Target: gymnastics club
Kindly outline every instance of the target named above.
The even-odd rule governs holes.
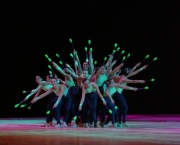
[[[112,110],[109,109],[107,105],[106,106],[106,107],[108,110],[110,114],[112,114]]]
[[[32,91],[24,91],[26,90],[22,91],[22,93],[30,93]]]
[[[147,86],[143,88],[139,88],[136,90],[148,90],[150,88]]]
[[[123,49],[121,53],[116,60],[118,60],[121,55],[125,53],[125,51]]]
[[[25,106],[32,105],[32,103],[31,103],[27,103],[29,104],[23,104],[19,107],[24,108]]]
[[[97,61],[94,61],[94,65],[98,64],[97,63]]]
[[[104,64],[107,59],[107,57],[104,57],[104,59],[103,66]]]
[[[56,57],[57,57],[61,60],[63,61],[59,61],[59,62],[65,69],[65,65],[64,67],[63,63],[66,64],[63,60],[63,59],[60,58],[62,57],[58,56],[60,55],[56,53]]]
[[[85,47],[86,55],[86,62],[88,62],[88,56],[87,51],[87,47]]]
[[[117,46],[117,43],[114,44],[114,49],[112,53],[113,56],[116,52],[116,50],[115,50]]]
[[[52,108],[52,109],[47,111],[46,114],[49,115],[50,113],[54,108]]]
[[[124,63],[124,62],[126,58],[126,56],[123,56],[122,62],[120,63]]]
[[[91,40],[88,40],[88,43],[90,49]]]
[[[24,100],[14,106],[16,108],[26,100]]]
[[[73,59],[75,62],[75,55],[74,57],[72,53],[70,53],[70,55]]]
[[[157,60],[157,57],[156,57],[147,65],[149,65],[153,62]]]
[[[147,82],[154,82],[156,80],[152,78],[153,79],[147,80],[145,81]]]
[[[73,44],[73,42],[71,38],[69,38],[69,42],[70,42],[73,48],[74,50],[75,48]]]
[[[78,115],[80,111],[79,109],[76,115],[76,116],[74,116],[73,120],[76,120],[77,118],[77,114]]]
[[[123,62],[124,64],[125,62],[128,58],[129,58],[131,54],[129,52],[126,58]]]
[[[49,60],[48,61],[52,63],[52,61],[50,57],[46,54],[45,53],[45,57]]]
[[[149,58],[149,55],[146,55],[144,59],[139,63],[142,63],[145,59]]]

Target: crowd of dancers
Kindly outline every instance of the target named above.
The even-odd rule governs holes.
[[[55,55],[61,59],[60,64],[59,65],[51,60],[51,59],[48,55],[44,55],[51,63],[53,67],[50,65],[48,66],[50,69],[49,73],[46,77],[46,81],[43,80],[41,76],[36,76],[36,82],[38,83],[38,87],[30,92],[25,98],[23,102],[28,100],[31,96],[35,95],[30,104],[37,103],[41,99],[49,95],[49,100],[46,109],[46,122],[45,126],[47,127],[52,126],[53,117],[57,122],[56,127],[69,127],[67,126],[76,127],[109,127],[111,120],[113,128],[125,127],[129,127],[126,121],[126,118],[128,110],[128,106],[126,101],[123,95],[123,90],[137,91],[144,88],[139,88],[127,86],[127,83],[144,83],[148,80],[132,80],[128,78],[137,74],[146,68],[150,63],[141,67],[137,69],[142,63],[142,61],[136,64],[132,69],[128,68],[123,68],[124,63],[130,55],[129,53],[126,57],[122,57],[124,53],[124,49],[120,54],[120,48],[115,43],[113,53],[110,54],[108,59],[104,57],[104,62],[101,66],[97,67],[95,61],[93,61],[92,52],[92,48],[89,48],[89,51],[85,48],[87,55],[86,54],[87,60],[81,65],[80,60],[77,52],[75,49],[71,55],[74,61],[74,69],[68,64],[63,61],[58,54]],[[117,64],[116,65],[117,59],[113,61],[114,57],[119,52],[119,57],[123,58],[120,64]],[[62,75],[64,76],[64,80],[58,78],[57,73],[53,73],[55,69]],[[62,107],[64,111],[64,116],[62,121],[60,120]],[[148,54],[143,60],[144,60],[150,56]],[[71,38],[70,42],[73,46]],[[40,92],[44,89],[44,93]],[[91,42],[89,39],[89,46]],[[115,63],[116,67],[114,69]],[[99,120],[97,121],[98,116]]]

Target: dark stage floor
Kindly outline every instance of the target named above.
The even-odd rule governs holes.
[[[0,118],[0,145],[29,145],[27,144],[36,145],[58,145],[62,144],[67,145],[112,145],[167,145],[165,144],[172,145],[176,144],[180,145],[180,115],[128,115],[127,120],[130,127],[126,128],[120,128],[116,129],[111,127],[109,128],[73,128],[69,127],[65,128],[47,127],[41,127],[45,122],[45,118]],[[55,119],[54,124],[55,126]]]

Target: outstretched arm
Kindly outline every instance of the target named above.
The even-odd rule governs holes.
[[[148,65],[144,65],[144,66],[137,70],[127,75],[129,76],[126,77],[130,77],[133,76],[137,74],[146,68]]]
[[[32,96],[34,94],[43,87],[41,86],[40,84],[37,88],[32,90],[31,93],[26,96],[24,100],[28,100],[28,98]]]
[[[129,83],[144,83],[146,81],[142,80],[136,80],[124,79],[124,82]]]
[[[111,87],[115,87],[120,88],[127,90],[131,90],[136,91],[138,89],[134,87],[124,86],[123,86],[117,83],[115,83],[113,84],[108,85]]]

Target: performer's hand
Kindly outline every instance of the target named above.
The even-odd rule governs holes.
[[[116,64],[116,62],[118,61],[114,60],[111,65],[112,65],[112,66]]]
[[[120,66],[123,67],[124,63],[121,63]]]
[[[70,65],[66,63],[66,65],[65,63],[66,67],[68,67],[69,69]]]
[[[114,100],[112,99],[111,98],[111,103],[114,104]]]
[[[54,62],[52,62],[53,66],[57,69],[58,69],[58,65]]]
[[[142,64],[140,63],[138,63],[134,66],[138,67]]]
[[[75,59],[74,62],[74,63],[76,67],[78,67],[78,63]]]
[[[103,104],[106,105],[106,102],[103,98]]]
[[[79,109],[80,112],[82,110],[82,106],[79,106],[78,110]]]
[[[133,88],[134,91],[137,91],[139,89],[137,88]]]
[[[145,68],[149,65],[145,65],[144,67],[143,65],[143,69],[147,69]]]
[[[141,83],[145,83],[145,80],[141,80]]]
[[[38,97],[34,98],[31,102],[31,103],[35,103],[38,99]]]
[[[53,106],[53,108],[56,108],[59,102],[56,102]]]

